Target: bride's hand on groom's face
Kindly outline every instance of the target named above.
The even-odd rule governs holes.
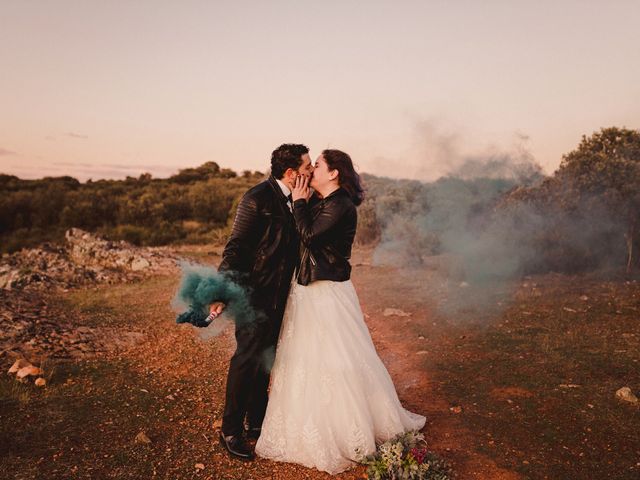
[[[305,175],[297,175],[294,187],[292,191],[292,198],[294,202],[299,199],[308,200],[311,195],[311,191],[309,187],[310,177]]]

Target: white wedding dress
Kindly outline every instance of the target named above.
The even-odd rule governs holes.
[[[352,466],[358,459],[375,452],[376,442],[381,443],[404,431],[421,429],[425,423],[425,417],[407,411],[401,405],[389,374],[377,354],[363,316],[353,283],[349,280],[344,282],[316,281],[305,287],[294,283],[287,304],[271,376],[270,394],[266,414],[255,450],[259,456],[278,461],[293,462],[335,474]]]

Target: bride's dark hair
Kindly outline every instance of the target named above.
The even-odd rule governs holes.
[[[347,154],[339,150],[331,149],[322,150],[322,155],[330,171],[331,170],[338,170],[339,173],[338,178],[339,185],[349,194],[353,202],[356,206],[360,205],[364,199],[364,191],[359,174],[355,171],[351,157]]]

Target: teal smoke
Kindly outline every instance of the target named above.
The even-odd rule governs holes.
[[[209,305],[215,302],[225,302],[225,313],[233,319],[236,324],[246,324],[256,321],[256,310],[251,306],[248,290],[223,272],[218,272],[214,268],[196,264],[182,263],[182,278],[177,292],[172,303],[182,309],[186,309],[176,317],[176,323],[189,323],[198,327],[206,327],[210,324],[207,320],[209,312]]]

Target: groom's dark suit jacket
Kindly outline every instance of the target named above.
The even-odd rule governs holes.
[[[298,237],[293,216],[287,205],[287,199],[273,176],[247,191],[239,203],[231,235],[225,248],[219,270],[227,272],[250,288],[252,302],[255,308],[262,310],[269,316],[284,309],[290,286],[292,275],[298,260]]]

